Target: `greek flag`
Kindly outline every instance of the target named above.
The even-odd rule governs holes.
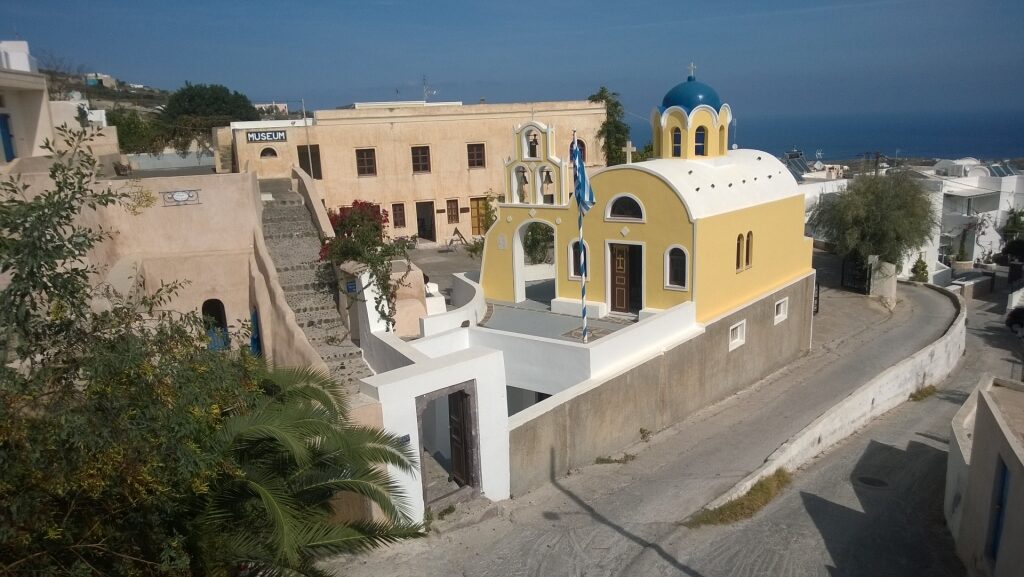
[[[588,273],[588,257],[584,242],[583,225],[585,215],[595,203],[595,197],[586,175],[584,164],[574,130],[570,150],[570,160],[573,166],[574,182],[574,195],[579,209],[578,220],[580,249],[579,253],[581,281],[581,306],[582,328],[582,341],[587,344],[589,336],[586,300],[586,288]]]
[[[574,181],[575,188],[574,195],[581,214],[585,215],[595,203],[595,197],[586,174],[581,152],[578,146],[578,142],[574,131],[572,141],[570,147],[570,161],[573,167]]]

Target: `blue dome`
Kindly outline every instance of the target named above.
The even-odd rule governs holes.
[[[717,92],[709,85],[697,81],[691,74],[686,81],[675,86],[664,96],[661,107],[663,111],[673,106],[679,106],[689,113],[697,106],[703,104],[711,107],[717,111],[721,108],[721,100]]]

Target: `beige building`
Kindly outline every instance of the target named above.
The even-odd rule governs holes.
[[[986,376],[954,417],[947,470],[945,509],[947,523],[956,542],[957,552],[972,577],[1002,577],[1019,576],[1024,565],[1024,447],[1024,383]]]
[[[52,137],[52,125],[45,76],[39,73],[35,58],[31,56],[27,41],[0,41],[0,168],[18,157],[28,157],[43,154],[42,146],[45,139]]]
[[[587,166],[603,166],[605,162],[597,134],[606,117],[604,104],[585,101],[506,104],[479,104],[407,102],[358,103],[347,109],[317,111],[310,121],[239,122],[216,133],[220,170],[252,170],[262,178],[290,178],[292,166],[300,166],[314,178],[328,208],[350,206],[356,199],[381,205],[390,215],[393,237],[411,236],[444,243],[459,233],[466,237],[483,233],[483,198],[501,196],[506,188],[506,165],[518,157],[515,133],[530,122],[550,132],[551,147],[542,161],[565,164],[573,129],[587,152]],[[568,169],[542,175],[571,179]],[[233,163],[226,162],[229,155],[233,144]],[[524,142],[523,146],[537,146],[536,142]]]

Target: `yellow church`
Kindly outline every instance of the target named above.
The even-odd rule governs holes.
[[[586,214],[582,240],[577,227],[578,209],[572,195],[572,172],[566,160],[569,151],[553,150],[554,131],[536,121],[517,127],[517,156],[506,161],[506,195],[498,206],[497,220],[486,235],[481,281],[487,300],[512,303],[525,301],[527,283],[546,276],[555,280],[551,312],[581,315],[581,252],[586,251],[588,275],[586,305],[590,318],[618,315],[642,319],[686,302],[693,302],[696,323],[713,322],[804,280],[808,290],[795,291],[800,302],[790,303],[788,297],[768,305],[776,325],[792,306],[810,306],[813,279],[811,239],[804,236],[804,198],[791,174],[781,162],[768,153],[746,149],[730,149],[729,132],[732,111],[712,87],[696,80],[692,72],[686,81],[672,88],[650,115],[655,159],[601,169],[589,175],[597,204]],[[553,264],[531,264],[524,253],[524,240],[531,223],[541,223],[553,228]]]

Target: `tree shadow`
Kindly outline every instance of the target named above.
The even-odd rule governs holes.
[[[681,562],[670,554],[659,544],[652,542],[632,533],[596,510],[584,500],[562,484],[556,479],[554,451],[553,447],[550,451],[550,480],[556,489],[564,494],[596,521],[610,528],[627,539],[639,545],[645,550],[651,550],[670,565],[684,574],[691,577],[705,577],[701,573]],[[544,512],[543,516],[547,519],[556,519],[560,517],[554,512]]]
[[[946,526],[942,508],[943,504],[947,452],[912,440],[905,450],[872,440],[861,456],[849,478],[863,512],[827,500],[807,492],[800,492],[805,509],[815,524],[834,563],[826,568],[832,577],[874,577],[880,575],[927,575],[937,577],[965,575],[965,569],[955,554],[955,545]]]

